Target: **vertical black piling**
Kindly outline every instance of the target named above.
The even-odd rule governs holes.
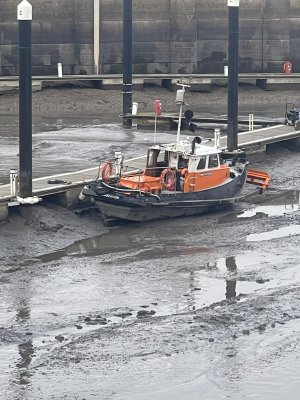
[[[123,0],[123,114],[132,114],[132,0]],[[123,120],[123,124],[127,126],[132,126],[132,120],[127,118]]]
[[[32,197],[32,69],[31,29],[32,15],[32,8],[30,4],[27,0],[23,0],[18,7],[19,50],[19,194],[21,198]]]
[[[228,118],[227,141],[227,147],[229,151],[235,151],[238,147],[238,73],[239,51],[239,0],[228,0]]]

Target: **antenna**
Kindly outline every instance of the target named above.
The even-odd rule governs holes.
[[[177,143],[181,142],[180,141],[180,135],[182,116],[182,111],[184,103],[184,99],[185,89],[186,87],[190,87],[190,80],[189,78],[189,83],[184,83],[184,81],[182,80],[177,82],[177,86],[182,86],[180,87],[182,88],[177,90],[175,103],[180,106],[179,111],[178,125],[177,134]]]

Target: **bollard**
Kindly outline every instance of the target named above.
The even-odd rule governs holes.
[[[10,172],[10,187],[11,195],[16,196],[18,192],[18,178],[17,171],[15,169],[11,169]]]
[[[132,115],[137,115],[138,109],[138,104],[137,102],[133,102],[132,105]]]
[[[218,150],[220,147],[220,128],[215,128],[214,132],[215,140],[215,146]]]
[[[154,111],[155,115],[161,115],[162,107],[161,100],[155,100],[154,103]]]
[[[58,63],[57,65],[58,73],[58,77],[61,78],[62,76],[62,63]]]

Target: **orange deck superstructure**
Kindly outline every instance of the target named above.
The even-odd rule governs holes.
[[[189,173],[187,174],[184,185],[184,192],[190,192],[204,190],[212,187],[216,187],[224,183],[229,177],[230,173],[230,169],[224,165],[219,168],[200,171]]]

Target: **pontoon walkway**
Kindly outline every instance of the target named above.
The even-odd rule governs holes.
[[[48,196],[55,196],[55,202],[67,207],[73,207],[78,201],[78,195],[85,184],[95,179],[99,171],[99,165],[88,169],[72,172],[68,172],[57,175],[50,176],[33,179],[33,196],[44,198]],[[300,131],[296,131],[294,126],[278,125],[275,126],[239,133],[238,138],[239,148],[246,149],[248,154],[263,154],[268,144],[285,141],[295,140],[295,146],[300,146]],[[11,194],[11,186],[9,184],[0,186],[0,220],[6,219],[8,212],[8,207],[17,205],[20,203],[16,200],[16,196]],[[123,163],[131,169],[144,169],[146,157],[143,156],[127,160]],[[222,136],[220,142],[220,147],[224,149],[226,148],[227,139],[226,136]],[[49,179],[58,183],[50,184],[48,183]]]

